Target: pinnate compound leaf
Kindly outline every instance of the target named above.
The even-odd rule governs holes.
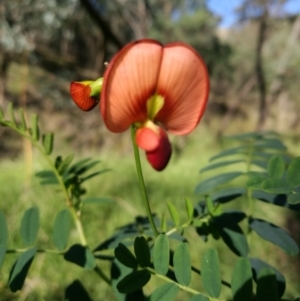
[[[287,171],[286,178],[289,185],[293,187],[300,185],[300,156],[295,158],[290,162],[290,163],[287,169]]]
[[[264,202],[269,203],[274,205],[291,209],[296,211],[300,211],[300,206],[299,204],[293,205],[288,203],[287,196],[284,194],[276,194],[278,195],[270,194],[265,192],[260,190],[261,191],[253,191],[252,196],[252,197]]]
[[[42,139],[43,143],[43,146],[46,154],[49,155],[52,153],[53,149],[54,137],[54,133],[48,133],[44,135],[43,135]]]
[[[274,178],[280,179],[282,176],[285,170],[285,163],[284,159],[280,156],[279,155],[275,155],[271,157],[268,163],[268,169],[269,177]]]
[[[179,291],[179,287],[176,284],[172,283],[167,283],[155,289],[152,293],[150,297],[150,301],[173,301],[176,297]]]
[[[150,265],[151,261],[151,257],[149,247],[147,242],[143,235],[139,237],[136,237],[134,243],[134,249],[136,257],[137,260],[139,265],[142,267],[147,267]]]
[[[33,245],[36,239],[39,227],[39,210],[36,206],[31,208],[27,209],[24,213],[21,223],[20,234],[23,242],[26,246],[30,246]]]
[[[262,238],[276,245],[286,252],[288,254],[293,256],[298,255],[299,251],[299,248],[295,242],[287,232],[281,228],[264,220],[260,219],[251,219],[250,221],[250,225],[251,229],[255,232]]]
[[[79,244],[73,244],[69,249],[64,255],[64,259],[88,270],[90,270],[94,269],[96,265],[96,261],[94,256],[92,252],[86,247]]]
[[[67,170],[74,158],[74,154],[67,156],[65,159],[59,162],[58,161],[57,168],[57,169],[60,175],[63,175]]]
[[[185,205],[187,214],[189,221],[192,221],[193,220],[194,208],[192,203],[190,199],[186,197],[185,198]]]
[[[79,280],[75,280],[66,288],[65,295],[65,301],[79,301],[77,300],[84,301],[92,301],[88,293],[82,284]]]
[[[251,265],[249,259],[244,257],[239,257],[235,265],[232,277],[231,286],[233,301],[251,301],[252,299],[252,278]]]
[[[222,167],[229,165],[233,165],[232,164],[244,162],[244,160],[232,160],[228,161],[225,161],[219,162],[209,165],[204,168],[201,169],[200,172],[203,172],[212,170],[217,168]]]
[[[223,157],[232,155],[241,154],[245,153],[247,151],[247,147],[245,146],[238,146],[240,147],[236,147],[228,149],[227,149],[214,156],[210,158],[210,162]]]
[[[277,284],[279,297],[281,298],[284,293],[286,286],[286,284],[284,276],[277,270],[276,269],[265,262],[257,258],[250,258],[251,265],[253,274],[253,278],[257,283],[258,279],[258,276],[262,270],[266,268],[268,269],[272,269],[276,277]]]
[[[68,242],[71,226],[71,218],[70,213],[68,209],[63,209],[57,213],[54,224],[53,235],[53,241],[55,246],[60,250],[64,250],[66,247]]]
[[[120,293],[116,287],[119,281],[131,272],[132,272],[132,269],[125,266],[115,259],[115,260],[112,261],[110,273],[111,281],[112,288],[115,295],[117,301],[125,301],[127,296],[128,295],[122,294]]]
[[[217,251],[216,249],[210,249],[206,250],[202,258],[201,268],[202,276],[202,283],[206,291],[209,295],[210,296],[214,298],[218,298],[220,294],[221,290],[221,278],[219,266],[219,261]]]
[[[251,164],[255,165],[265,170],[267,170],[268,166],[268,164],[265,160],[253,159],[252,161],[251,159]]]
[[[134,269],[137,268],[138,264],[138,262],[137,260],[127,247],[123,244],[121,243],[120,242],[116,248],[115,247],[114,253],[116,257],[122,264],[126,266]]]
[[[208,297],[205,296],[201,294],[196,294],[198,295],[194,295],[191,299],[190,297],[189,301],[209,301]]]
[[[0,209],[0,247],[6,245],[8,237],[8,230],[6,220],[4,215],[2,211]]]
[[[236,187],[232,187],[230,188],[226,188],[212,194],[211,197],[212,201],[215,202],[222,203],[226,203],[235,199],[241,196],[246,194],[246,189],[244,188]]]
[[[26,277],[32,262],[36,253],[36,248],[33,248],[26,251],[20,255],[13,266],[13,267],[10,273],[9,280],[9,287],[12,292],[17,292],[15,291],[21,290],[25,281]]]
[[[179,214],[176,208],[173,204],[174,203],[172,203],[168,201],[167,204],[169,212],[171,216],[172,220],[176,227],[179,226],[180,222]]]
[[[146,270],[137,270],[139,271],[134,271],[126,276],[117,284],[117,288],[119,292],[127,294],[138,290],[145,286],[149,281],[151,277],[150,273]]]
[[[269,193],[279,194],[283,193],[287,193],[290,192],[291,188],[285,179],[272,178],[268,178],[263,181],[261,185],[261,189]]]
[[[266,180],[267,176],[267,174],[258,172],[250,172],[246,175],[248,175],[248,179],[246,183],[246,187],[250,189],[261,189],[261,185],[264,180]]]
[[[187,243],[181,243],[176,247],[173,258],[175,275],[178,282],[182,285],[187,286],[190,284],[191,278],[191,260],[190,255],[189,248]]]
[[[226,173],[215,176],[207,179],[198,184],[195,190],[195,193],[198,194],[205,194],[213,190],[220,185],[226,184],[227,183],[238,177],[244,173],[241,172],[228,172],[230,173]]]
[[[104,169],[99,171],[98,171],[90,174],[86,176],[81,178],[82,183],[83,182],[92,178],[101,174],[103,174],[107,172],[111,171],[111,169]]]
[[[278,290],[277,286],[276,277],[272,269],[267,268],[263,268],[260,272],[258,276],[257,285],[257,291],[256,293],[257,301],[279,301]]]
[[[260,141],[254,145],[258,148],[269,149],[279,150],[283,151],[286,150],[286,147],[280,140],[276,139],[265,139],[260,142]]]
[[[288,203],[292,204],[290,205],[295,205],[300,203],[300,194],[289,194],[287,199],[288,201]]]
[[[153,251],[153,261],[154,267],[157,273],[164,275],[167,273],[169,265],[170,254],[169,249],[169,242],[168,237],[164,234],[159,234],[155,241]]]
[[[220,215],[214,218],[213,221],[216,227],[224,242],[230,249],[232,251],[239,256],[247,256],[249,249],[246,237],[238,224],[246,217],[245,213],[241,211],[235,210],[229,210],[224,212]]]

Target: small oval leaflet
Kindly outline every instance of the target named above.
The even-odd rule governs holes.
[[[268,169],[269,177],[274,178],[280,179],[282,176],[285,170],[285,163],[284,159],[281,156],[275,155],[273,156],[272,156],[268,162]]]
[[[139,271],[134,271],[123,278],[117,285],[117,289],[122,293],[130,293],[135,291],[141,288],[146,285],[149,281],[151,277],[150,273],[146,270],[137,270]]]
[[[95,268],[96,264],[96,260],[92,252],[86,247],[82,245],[78,244],[73,244],[69,249],[64,255],[64,259],[75,264],[88,270],[92,270]]]
[[[296,243],[292,238],[286,231],[279,227],[264,220],[260,219],[251,219],[250,221],[250,225],[251,229],[257,233],[260,237],[276,245],[290,255],[296,255],[299,253],[299,249]]]
[[[36,248],[33,248],[26,251],[20,255],[13,266],[13,267],[10,273],[9,282],[10,291],[15,292],[22,288],[26,278],[29,269],[36,253]]]
[[[39,210],[36,206],[31,208],[27,209],[24,213],[21,223],[20,234],[24,244],[27,246],[29,246],[33,245],[36,239],[39,227]]]
[[[174,262],[174,269],[176,278],[179,283],[185,286],[189,286],[191,279],[191,262],[189,248],[187,243],[181,243],[176,247],[173,260]]]
[[[178,293],[179,289],[179,288],[176,284],[172,283],[167,283],[159,287],[153,291],[150,297],[150,301],[173,301],[176,297]]]
[[[60,250],[64,250],[66,247],[68,242],[71,226],[71,218],[70,213],[68,209],[63,209],[57,213],[54,224],[53,235],[53,241],[55,246]]]
[[[251,301],[252,299],[252,276],[251,265],[249,259],[244,257],[239,257],[235,265],[232,277],[231,286],[232,293],[234,301]]]
[[[134,249],[137,261],[141,267],[147,267],[150,265],[151,261],[151,257],[149,247],[147,242],[143,235],[140,237],[136,237],[134,243]]]
[[[153,259],[154,267],[157,273],[164,275],[167,273],[169,265],[169,255],[170,257],[169,248],[169,242],[168,237],[164,234],[160,234],[156,239],[154,244],[153,253]]]
[[[273,269],[265,268],[260,271],[260,272],[258,276],[257,287],[256,298],[257,296],[257,301],[279,301],[278,290],[276,279],[274,272],[271,270]]]
[[[202,274],[202,283],[206,291],[211,297],[216,298],[220,295],[221,289],[221,277],[219,267],[219,263],[218,254],[216,249],[210,249],[206,250],[202,258],[201,270]]]
[[[137,260],[127,247],[124,244],[120,243],[119,244],[115,249],[114,252],[116,257],[120,262],[126,266],[134,269],[137,268],[138,264]]]

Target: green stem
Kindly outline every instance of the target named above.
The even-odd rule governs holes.
[[[67,205],[70,211],[76,226],[80,240],[81,244],[87,247],[88,245],[80,217],[75,209],[70,196],[67,188],[64,183],[63,179],[56,168],[50,157],[46,153],[41,145],[26,131],[20,129],[15,125],[1,120],[2,124],[8,126],[14,130],[22,136],[30,141],[40,152],[48,163],[51,169],[55,175],[62,190],[66,200]],[[94,270],[107,284],[111,285],[110,279],[105,275],[101,269],[97,266]],[[44,252],[60,254],[64,254],[64,252],[52,250],[37,249],[37,252]],[[7,253],[13,253],[27,251],[23,249],[17,249],[13,250],[8,250]]]
[[[97,265],[94,269],[94,270],[100,277],[101,278],[109,285],[111,286],[111,281],[103,272]]]
[[[153,216],[151,211],[150,204],[148,198],[144,181],[142,169],[140,159],[139,150],[136,144],[135,139],[135,127],[131,125],[131,134],[135,160],[137,173],[141,192],[144,203],[149,221],[153,232],[155,236],[159,236],[159,233],[154,222]]]
[[[169,283],[173,283],[179,287],[180,289],[195,295],[200,294],[204,295],[205,296],[211,301],[224,301],[220,299],[217,299],[207,296],[204,294],[191,288],[180,284],[165,276],[160,274],[157,274],[155,270],[151,268],[147,267],[149,268],[146,268],[150,273],[158,278],[162,279],[164,281]]]
[[[22,130],[17,127],[10,124],[10,123],[2,122],[14,130],[22,136],[30,141],[39,151],[43,156],[44,158],[48,163],[51,169],[55,175],[60,185],[66,200],[67,206],[68,206],[74,220],[82,245],[86,246],[87,245],[87,241],[85,236],[80,218],[76,212],[75,208],[74,208],[70,197],[67,189],[63,181],[63,179],[59,173],[51,159],[45,152],[42,146],[35,140],[26,132]]]

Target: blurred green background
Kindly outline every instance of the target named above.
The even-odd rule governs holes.
[[[76,160],[86,157],[102,160],[101,166],[113,170],[92,180],[87,184],[88,196],[105,196],[115,198],[116,204],[87,206],[83,210],[83,221],[89,242],[93,247],[111,235],[116,228],[134,220],[135,215],[145,215],[141,201],[135,173],[130,133],[112,134],[104,127],[98,109],[86,113],[79,110],[69,97],[69,82],[75,80],[95,79],[103,75],[104,65],[124,45],[132,40],[148,37],[158,39],[163,43],[180,40],[191,44],[203,57],[208,67],[211,80],[211,92],[206,112],[198,128],[188,137],[171,137],[173,148],[173,156],[166,170],[158,174],[145,163],[145,180],[154,211],[158,213],[167,212],[165,202],[170,200],[179,208],[183,207],[183,196],[189,196],[195,204],[198,200],[193,188],[205,177],[199,174],[199,169],[208,163],[208,158],[223,148],[222,135],[260,130],[273,130],[279,132],[293,155],[299,155],[300,121],[300,95],[299,91],[300,73],[300,18],[299,11],[287,8],[298,1],[250,0],[229,1],[179,0],[170,1],[146,0],[3,0],[0,4],[0,105],[4,112],[10,100],[16,108],[24,108],[28,117],[33,113],[38,113],[42,132],[55,131],[55,150],[53,156],[74,153]],[[53,248],[51,237],[54,215],[65,206],[55,187],[42,187],[34,174],[48,167],[41,156],[25,141],[8,129],[0,126],[0,209],[5,213],[10,231],[9,245],[13,248],[21,245],[18,231],[23,210],[32,206],[39,206],[41,213],[41,227],[38,244],[44,248]],[[12,295],[7,288],[8,272],[17,256],[9,254],[0,273],[0,300],[63,300],[64,288],[77,278],[84,284],[94,300],[114,300],[110,288],[91,273],[87,272],[54,255],[40,254],[34,262],[24,288],[21,292]],[[253,254],[267,260],[284,273],[288,279],[287,298],[300,294],[300,267],[299,258],[289,258],[274,246],[258,241],[252,250]],[[300,242],[299,216],[281,208],[266,212],[266,207],[257,208],[257,216],[268,215],[271,220],[289,230],[294,238]],[[222,244],[209,241],[218,248],[224,279],[229,281],[235,258]],[[189,238],[199,242],[193,245],[193,260],[200,263],[199,253],[207,247],[193,231],[187,233]],[[223,21],[226,15],[215,13],[223,9],[234,16],[234,22],[229,25]],[[77,242],[75,229],[70,242]],[[231,292],[223,288],[224,297]],[[239,198],[237,206],[244,206]],[[149,293],[156,286],[150,285]]]

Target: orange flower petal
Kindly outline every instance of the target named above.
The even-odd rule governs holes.
[[[75,103],[81,110],[85,111],[89,111],[94,108],[97,104],[98,102],[95,98],[91,97],[90,98],[91,89],[89,86],[79,82],[71,82],[70,87],[70,93],[71,97]]]
[[[119,52],[113,58],[105,72],[104,78],[104,82],[101,95],[101,112],[105,123],[108,129],[113,132],[123,132],[132,124],[138,122],[144,122],[147,118],[147,113],[146,102],[155,92],[162,57],[163,47],[159,42],[148,39],[134,42],[127,45]]]
[[[163,129],[159,128],[160,132],[159,133],[159,144],[158,146],[155,150],[151,151],[146,151],[146,156],[148,161],[154,169],[158,171],[162,171],[167,165],[171,157],[172,151],[171,145],[170,143],[167,135]]]
[[[204,112],[208,97],[209,91],[209,76],[205,64],[197,52],[191,47],[183,43],[171,43],[164,46],[163,57],[157,87],[157,94],[163,96],[165,103],[163,107],[156,116],[155,120],[160,122],[166,130],[174,134],[181,135],[187,134],[195,128],[199,122]]]
[[[144,150],[147,151],[152,151],[156,149],[159,145],[160,138],[159,134],[152,130],[152,129],[145,127],[141,127],[143,128],[139,128],[136,132],[136,142],[138,146],[139,147]]]

